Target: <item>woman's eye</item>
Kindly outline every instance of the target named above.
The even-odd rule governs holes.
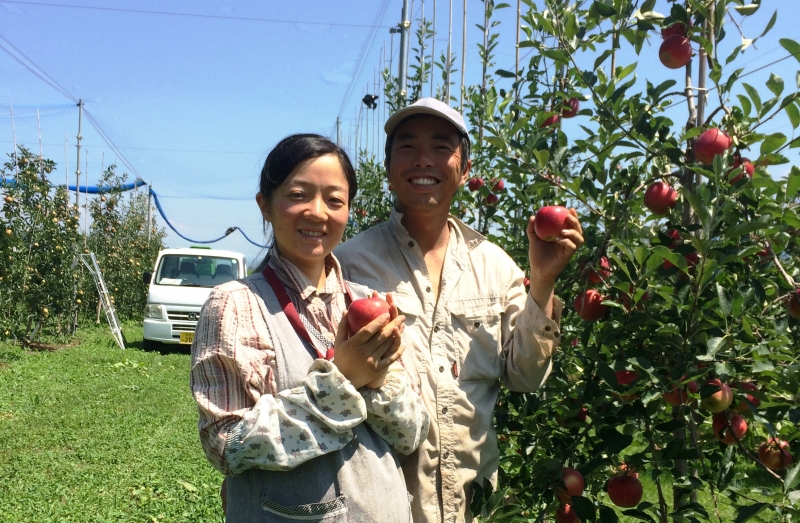
[[[303,198],[303,194],[299,192],[293,192],[289,194],[289,198],[294,199],[298,199]]]

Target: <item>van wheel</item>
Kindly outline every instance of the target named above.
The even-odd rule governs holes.
[[[144,351],[156,351],[160,349],[161,343],[156,341],[145,339],[143,339],[143,343],[142,346]]]

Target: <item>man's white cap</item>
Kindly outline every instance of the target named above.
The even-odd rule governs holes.
[[[386,122],[384,128],[387,136],[391,136],[394,131],[403,120],[413,115],[420,114],[424,114],[436,116],[445,119],[451,123],[462,133],[468,137],[465,121],[460,113],[443,102],[435,98],[427,97],[418,100],[412,104],[395,112]]]

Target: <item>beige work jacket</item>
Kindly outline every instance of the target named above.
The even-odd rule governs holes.
[[[499,456],[496,435],[493,425],[493,412],[501,383],[514,391],[536,391],[545,380],[551,370],[551,357],[560,340],[559,322],[562,304],[556,300],[552,319],[546,317],[525,289],[523,272],[504,251],[454,217],[449,220],[451,234],[442,272],[438,303],[435,297],[421,250],[401,223],[402,214],[394,210],[388,222],[380,224],[339,246],[335,251],[346,279],[362,284],[381,293],[392,292],[399,309],[406,316],[404,364],[413,380],[414,375],[432,420],[428,436],[417,451],[401,459],[409,491],[414,496],[413,513],[415,523],[468,522],[472,520],[469,510],[473,481],[483,484],[484,477],[496,485]]]

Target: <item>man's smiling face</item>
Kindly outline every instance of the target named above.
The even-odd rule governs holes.
[[[435,211],[449,212],[450,205],[456,192],[466,181],[471,163],[467,162],[467,168],[461,172],[461,136],[457,128],[445,119],[430,115],[416,115],[403,120],[395,130],[391,149],[390,160],[387,166],[388,179],[398,199],[398,210],[404,214],[410,211],[428,212]]]

